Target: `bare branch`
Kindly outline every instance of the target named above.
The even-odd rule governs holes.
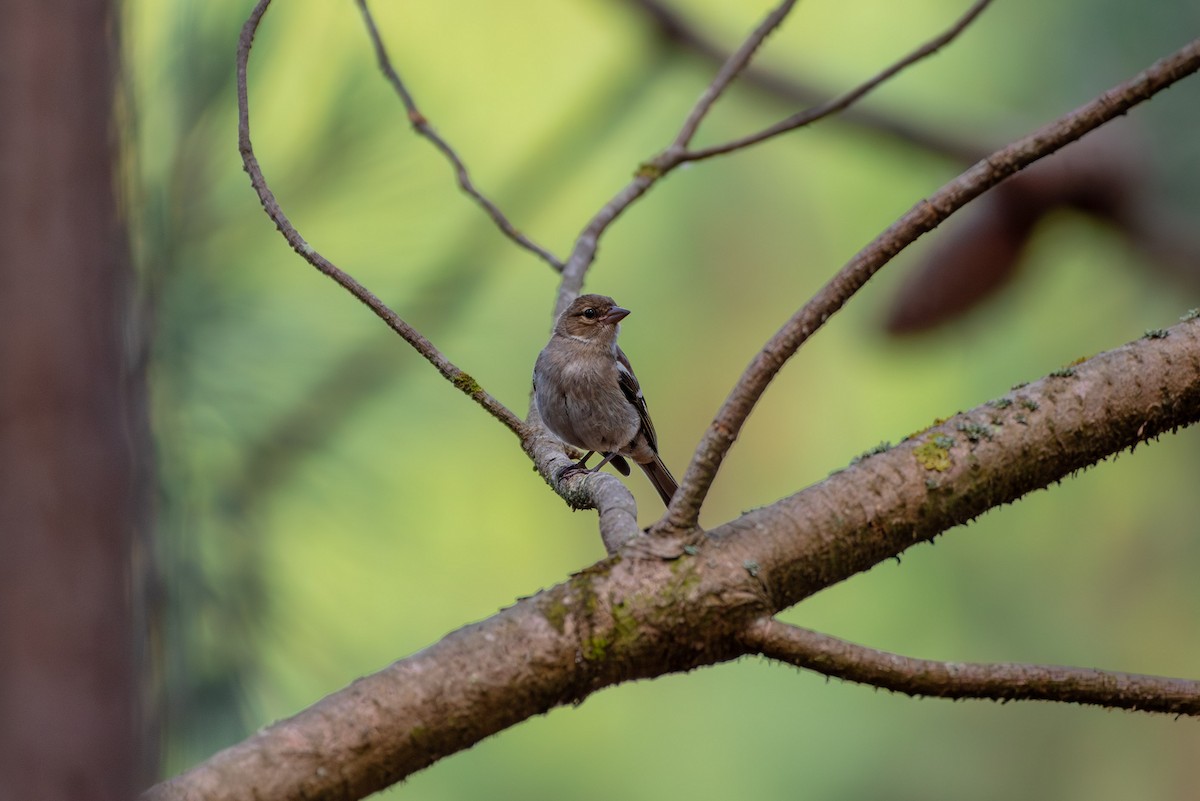
[[[989,4],[992,0],[977,0],[966,13],[941,35],[926,43],[859,86],[852,90],[809,109],[797,113],[757,133],[716,146],[690,151],[683,157],[682,161],[697,161],[724,154],[748,147],[778,135],[810,124],[829,115],[843,111],[878,86],[908,67],[932,55],[950,43],[970,25]]]
[[[701,540],[667,532],[659,538],[606,536],[608,548],[629,542],[619,555],[420,652],[221,753],[183,776],[149,791],[149,798],[361,797],[521,720],[618,682],[721,662],[744,653],[751,623],[980,513],[1149,437],[1200,418],[1200,322],[1192,321],[1079,365],[940,426],[796,495],[742,516]],[[243,30],[238,57],[239,140],[247,170],[266,210],[294,248],[398,330],[409,327],[356,282],[312,251],[279,210],[250,148],[245,69],[255,29],[270,0],[261,0]],[[879,240],[880,264],[975,194],[1043,154],[1032,142],[1029,150],[1003,151],[962,178],[964,185],[919,208],[925,216]],[[536,418],[528,426],[516,419],[511,425],[542,470],[565,457],[541,454]],[[879,266],[830,285],[835,311]],[[462,389],[470,381],[422,338],[423,354]],[[567,483],[586,487],[589,500],[620,484],[609,476],[587,476]],[[607,510],[617,530],[629,535],[631,516],[619,498]],[[780,358],[748,403],[745,415],[789,354],[780,349],[760,358]],[[1116,96],[1109,101],[1118,114],[1138,102]],[[1076,120],[1075,138],[1100,123]],[[837,502],[870,493],[870,505]],[[1053,144],[1063,134],[1052,128],[1041,134]],[[793,351],[812,330],[802,329]]]
[[[355,0],[362,14],[381,69],[401,99],[414,130],[427,139],[446,157],[453,167],[459,187],[482,207],[501,231],[519,246],[535,254],[558,272],[562,272],[563,264],[558,258],[517,230],[498,207],[475,187],[463,162],[454,149],[439,135],[416,105],[414,100],[392,64],[365,0]]]
[[[427,339],[351,276],[324,258],[303,239],[284,214],[269,187],[254,154],[250,138],[247,81],[247,64],[255,33],[262,18],[270,4],[270,0],[259,0],[241,31],[237,54],[237,89],[239,132],[239,147],[245,168],[265,210],[291,247],[314,267],[332,279],[370,309],[434,366],[452,384],[475,401],[523,440],[527,427],[515,414],[485,391],[474,379],[451,362]]]
[[[252,149],[249,132],[246,69],[254,35],[271,0],[260,0],[244,27],[239,42],[238,63],[239,142],[246,169],[266,211],[290,245],[311,264],[349,291],[395,330],[457,387],[471,397],[516,434],[546,480],[573,508],[596,508],[599,512],[600,530],[606,549],[611,553],[641,533],[636,521],[636,506],[627,488],[616,478],[607,474],[571,475],[565,483],[558,479],[561,469],[571,463],[556,440],[547,436],[534,413],[528,425],[482,389],[474,379],[451,363],[422,335],[404,321],[357,281],[324,258],[306,243],[281,210],[263,176]],[[368,11],[360,0],[360,4],[384,68],[412,116],[420,116],[402,83],[390,67]],[[442,142],[430,128],[422,131],[436,143]],[[447,147],[445,151],[457,163],[456,157]]]
[[[729,85],[742,71],[768,36],[781,24],[795,5],[796,0],[786,0],[774,9],[722,66],[715,78],[704,91],[685,121],[670,150],[683,150],[688,147],[700,124],[713,105]]]
[[[581,291],[585,275],[595,257],[600,236],[626,209],[676,166],[700,123],[729,84],[742,70],[768,35],[781,23],[795,4],[795,0],[783,0],[747,38],[740,48],[729,58],[698,100],[672,144],[661,155],[639,167],[632,181],[621,190],[597,212],[577,238],[572,252],[564,268],[555,310],[556,318]]]
[[[295,396],[292,407],[280,413],[268,429],[246,447],[238,470],[226,475],[221,493],[231,508],[245,510],[268,497],[271,489],[304,454],[318,451],[372,394],[403,379],[409,367],[416,369],[420,363],[405,361],[390,364],[395,343],[388,337],[369,336],[340,355],[328,372]],[[553,133],[531,143],[524,163],[511,170],[506,184],[498,188],[497,197],[511,199],[515,210],[539,209],[552,201],[554,185],[568,179],[579,150],[611,133],[619,119],[608,110],[635,102],[652,86],[634,72],[617,84],[606,78],[596,92],[585,92],[586,101],[556,109],[562,124],[552,125]],[[472,226],[423,271],[423,282],[410,287],[410,297],[443,299],[421,329],[431,339],[458,324],[474,297],[487,283],[474,280],[477,265],[496,247],[508,246],[497,241],[490,229]],[[608,530],[606,514],[599,516],[602,535]],[[627,535],[638,534],[635,526]],[[381,371],[380,364],[392,365]],[[529,175],[541,176],[531,182]]]
[[[922,149],[969,165],[986,155],[990,149],[953,137],[943,130],[924,126],[912,121],[857,105],[846,109],[836,118],[840,122],[847,122],[884,134]],[[665,39],[711,62],[724,63],[730,56],[719,44],[702,32],[682,15],[658,0],[625,0],[649,16]],[[751,64],[740,77],[739,83],[762,91],[797,105],[816,106],[829,102],[830,93],[793,76]]]
[[[1038,700],[1179,715],[1200,715],[1200,681],[1072,667],[1013,663],[964,663],[923,660],[877,650],[765,617],[751,625],[742,639],[750,649],[767,657],[833,677],[910,695],[957,699],[987,699],[999,701]]]
[[[784,570],[759,569],[775,610],[785,609],[820,589],[841,581],[938,534],[1115,454],[1200,420],[1200,316],[1193,310],[1177,325],[1086,360],[1053,371],[1049,375],[912,435],[884,452],[858,459],[851,467],[778,502],[747,513],[717,530],[734,539],[769,531],[768,552],[746,552],[745,557],[761,564],[789,564]]]
[[[577,238],[574,248],[564,268],[553,318],[558,317],[581,291],[586,272],[594,260],[600,238],[604,232],[630,205],[650,188],[661,176],[650,170],[639,170],[630,183],[623,188],[597,212]]]
[[[699,444],[669,510],[665,524],[680,530],[694,528],[704,499],[726,454],[767,386],[796,350],[897,254],[980,194],[1037,160],[1056,151],[1200,69],[1200,38],[1087,104],[984,159],[914,207],[858,253],[835,276],[768,341],[744,371]]]
[[[728,86],[746,67],[767,36],[779,26],[794,6],[794,0],[785,0],[771,12],[726,61],[693,108],[671,146],[657,157],[639,168],[632,181],[621,190],[592,218],[578,237],[563,272],[554,312],[556,318],[581,291],[585,275],[595,257],[601,235],[626,209],[663,177],[681,163],[719,154],[706,151],[688,152],[687,147],[703,119]],[[916,61],[932,53],[952,40],[986,7],[990,0],[979,1],[948,31],[855,90],[808,112],[807,119],[794,122],[797,127],[846,108],[873,88]],[[689,521],[694,525],[698,519],[699,507],[708,488],[704,488],[695,503],[696,510]],[[573,505],[577,503],[544,472],[549,483]],[[605,543],[611,553],[614,540],[605,535]],[[534,459],[540,470],[546,471],[544,463]],[[739,149],[728,145],[721,153]]]
[[[630,183],[616,194],[589,222],[579,237],[564,269],[555,314],[559,314],[581,290],[584,277],[595,256],[599,238],[611,223],[659,180],[684,163],[736,150],[760,140],[748,141],[741,145],[731,143],[716,149],[689,151],[687,147],[703,119],[727,87],[746,67],[767,36],[781,24],[794,5],[794,0],[785,0],[770,13],[725,62],[717,75],[701,95],[672,144],[655,157],[641,165]],[[850,93],[791,119],[795,128],[846,108],[863,95],[904,68],[937,50],[958,35],[991,0],[977,0],[975,6],[948,31]]]
[[[574,453],[564,453],[564,445],[545,428],[537,412],[536,405],[531,403],[531,409],[527,424],[528,435],[522,440],[523,447],[548,485],[565,500],[572,509],[597,509],[600,534],[607,552],[613,554],[630,541],[642,533],[637,523],[637,505],[627,486],[613,475],[606,473],[572,473],[560,479],[565,470],[573,464]]]
[[[1168,214],[1163,208],[1115,219],[1099,218],[1128,237],[1131,245],[1149,256],[1144,266],[1188,287],[1195,287],[1200,273],[1200,245],[1183,220],[1163,220]],[[955,135],[944,126],[928,126],[918,121],[857,103],[839,113],[834,121],[841,124],[850,124],[967,166],[986,156],[992,149],[976,139]],[[639,10],[653,22],[663,40],[683,52],[717,64],[724,63],[729,55],[720,45],[684,16],[658,0],[624,0],[627,4]],[[757,90],[778,100],[796,105],[821,106],[831,101],[829,92],[794,75],[751,64],[739,78],[739,83]],[[1025,182],[1023,174],[1013,178],[1013,184]],[[1096,216],[1094,210],[1082,206],[1083,213]]]
[[[182,775],[147,790],[146,799],[360,798],[520,721],[618,683],[726,661],[747,652],[746,632],[759,620],[1000,505],[1062,478],[1083,466],[1200,419],[1200,318],[1190,320],[1057,373],[966,413],[774,504],[749,512],[702,537],[638,537],[618,554],[477,624],[471,625],[221,752]]]

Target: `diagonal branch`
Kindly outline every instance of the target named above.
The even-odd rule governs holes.
[[[925,150],[969,165],[986,155],[988,149],[954,137],[944,131],[861,106],[853,106],[837,116],[839,121],[852,123],[887,135]],[[723,64],[730,56],[719,44],[700,30],[682,15],[658,0],[625,0],[651,18],[664,39],[710,62]],[[740,77],[741,83],[796,105],[814,106],[826,103],[830,94],[791,75],[752,65]]]
[[[1066,477],[1075,470],[1200,419],[1200,320],[1191,314],[1188,321],[1096,357],[981,406],[791,496],[745,514],[696,541],[674,536],[640,537],[619,554],[383,669],[222,751],[183,774],[147,790],[144,801],[364,797],[516,723],[560,705],[577,703],[603,687],[726,661],[748,653],[746,632],[759,620],[1000,505]]]
[[[751,33],[735,53],[730,56],[692,109],[672,144],[660,156],[640,166],[632,180],[595,214],[577,238],[571,254],[564,268],[554,313],[556,318],[581,291],[586,272],[594,260],[600,238],[610,225],[633,203],[676,166],[699,125],[717,99],[744,68],[769,34],[781,24],[794,5],[796,0],[784,0]]]
[[[870,648],[765,617],[751,624],[742,640],[755,653],[828,676],[910,695],[957,699],[987,699],[999,701],[1038,700],[1179,715],[1200,715],[1200,681],[1072,667],[1013,663],[961,663],[917,659]]]
[[[761,134],[714,148],[692,151],[687,148],[699,125],[729,84],[742,72],[767,36],[781,24],[794,5],[794,1],[784,1],[771,12],[726,61],[692,110],[672,144],[656,156],[640,166],[631,182],[618,192],[589,222],[580,235],[564,268],[555,313],[559,314],[581,290],[585,274],[595,257],[600,236],[627,208],[660,180],[682,164],[738,150],[786,130],[791,130],[847,108],[878,85],[950,42],[969,25],[991,0],[978,0],[972,8],[946,32],[907,56],[851,92],[784,121],[789,127],[776,131],[774,126]]]
[[[1134,247],[1149,255],[1145,266],[1170,280],[1194,286],[1200,276],[1200,245],[1181,221],[1163,220],[1164,210],[1158,209],[1134,217],[1110,218],[1086,207],[1072,209],[1093,216],[1127,236]],[[837,114],[836,123],[853,125],[961,164],[970,165],[987,155],[992,149],[976,138],[957,136],[943,126],[933,127],[914,120],[857,103]],[[659,0],[624,0],[627,4],[639,10],[654,24],[662,40],[682,52],[716,64],[724,63],[729,55],[722,46],[684,16]],[[829,102],[830,93],[792,74],[752,65],[739,78],[741,84],[792,105],[817,106]],[[1024,174],[1013,180],[1024,182]]]
[[[239,143],[245,167],[265,209],[287,241],[303,258],[352,294],[397,332],[459,389],[476,401],[520,438],[523,447],[547,481],[574,509],[595,508],[599,514],[600,534],[607,550],[612,553],[640,533],[636,519],[636,506],[629,491],[619,480],[607,475],[575,475],[564,481],[557,480],[561,470],[571,463],[557,441],[547,437],[535,416],[528,425],[482,389],[474,379],[444,357],[429,340],[409,325],[367,289],[315,251],[299,234],[281,210],[262,173],[250,142],[246,73],[249,55],[257,28],[271,1],[260,0],[244,26],[239,41],[237,68],[239,123]],[[411,99],[396,77],[397,90],[410,108]],[[363,6],[373,38],[381,49],[371,19]]]
[[[304,240],[283,212],[268,185],[253,151],[250,136],[247,79],[247,64],[254,37],[262,18],[270,4],[270,0],[259,0],[243,27],[239,39],[237,55],[237,92],[240,150],[245,168],[265,210],[291,247],[315,268],[332,279],[365,305],[395,331],[457,388],[476,402],[519,437],[525,438],[526,427],[519,417],[485,391],[474,379],[451,362],[425,337],[351,276],[324,258]]]
[[[644,168],[638,170],[633,180],[597,212],[577,238],[572,253],[563,269],[553,316],[558,317],[581,291],[585,275],[595,257],[600,237],[612,222],[667,172]],[[740,48],[729,58],[694,106],[667,152],[682,153],[712,106],[729,85],[745,67],[769,34],[781,24],[797,0],[783,0],[747,38]],[[601,506],[601,530],[605,545],[610,553],[637,534],[636,509],[632,529],[627,525],[628,511],[622,495],[618,504],[607,502],[601,505],[599,495],[589,501],[585,490],[583,494],[564,488],[554,479],[548,461],[535,457],[534,461],[546,479],[574,508],[581,504]],[[617,509],[619,513],[611,514],[607,523],[603,511],[604,507]],[[536,411],[531,402],[530,424],[537,420]],[[621,522],[614,532],[612,520]],[[534,452],[527,446],[527,452],[534,456]]]
[[[269,498],[272,485],[278,483],[304,453],[317,452],[374,392],[402,380],[409,365],[416,369],[419,363],[403,361],[381,370],[380,364],[390,364],[395,343],[388,337],[371,336],[342,354],[328,372],[298,394],[294,404],[276,418],[269,428],[247,446],[237,470],[225,476],[221,493],[232,508],[244,510]],[[585,92],[586,101],[558,109],[566,126],[554,125],[555,133],[531,144],[527,161],[509,172],[512,177],[497,193],[498,198],[511,198],[515,208],[528,211],[550,204],[556,185],[567,178],[579,149],[610,134],[617,121],[608,109],[632,103],[649,90],[649,85],[634,76],[614,84],[605,80],[597,92]],[[422,327],[423,334],[436,340],[438,332],[452,329],[486,282],[472,280],[476,267],[497,246],[491,229],[473,227],[425,269],[423,282],[412,287],[412,297],[445,299]],[[636,528],[623,531],[608,525],[609,514],[600,511],[600,527],[606,543],[639,533]],[[597,501],[600,510],[613,505]],[[532,174],[542,177],[531,182],[526,176]],[[528,439],[526,448],[535,452]]]
[[[406,109],[408,118],[415,131],[426,138],[443,154],[453,167],[459,187],[482,207],[502,233],[521,247],[535,254],[558,272],[562,271],[563,263],[553,254],[534,242],[516,229],[494,202],[481,193],[473,183],[465,165],[454,149],[439,135],[416,105],[412,96],[391,63],[390,59],[365,0],[355,0],[362,14],[381,69],[397,93]]]
[[[713,80],[706,88],[686,119],[670,150],[683,150],[687,148],[704,118],[729,85],[746,67],[764,41],[784,20],[795,5],[796,0],[784,0],[752,32],[738,49],[725,62]]]
[[[822,118],[844,110],[874,89],[908,67],[932,55],[958,37],[981,13],[990,4],[991,0],[977,0],[967,12],[942,34],[921,46],[857,87],[837,97],[795,114],[756,133],[719,145],[688,152],[683,161],[698,161],[748,147],[778,135],[810,124]]]
[[[670,507],[666,524],[679,530],[695,527],[701,506],[721,464],[745,422],[771,381],[796,350],[897,254],[980,194],[1037,160],[1056,151],[1200,69],[1200,38],[1083,106],[983,160],[915,206],[856,255],[810,301],[787,321],[756,355],[737,382],[699,444]]]
[[[670,146],[638,170],[633,179],[593,216],[577,238],[564,268],[554,309],[554,317],[562,313],[582,290],[584,277],[593,261],[602,234],[632,204],[678,165],[696,159],[695,152],[687,150],[701,123],[731,83],[743,72],[768,36],[784,22],[797,0],[784,0],[770,12],[722,66],[694,106]],[[990,0],[979,0],[953,28],[853,91],[812,111],[806,119],[797,122],[792,127],[798,127],[848,107],[876,86],[953,40],[980,13]],[[574,493],[565,492],[552,480],[544,462],[535,458],[547,481],[575,506]],[[621,540],[605,534],[605,543],[612,553],[612,543]],[[756,143],[749,141],[745,145],[727,146],[723,153]],[[695,151],[707,154],[700,157],[715,156],[717,152]]]

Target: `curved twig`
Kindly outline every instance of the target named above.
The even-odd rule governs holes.
[[[785,0],[771,11],[742,44],[727,60],[692,109],[671,145],[662,154],[640,166],[633,179],[594,215],[577,238],[571,254],[564,268],[555,310],[555,318],[561,313],[581,290],[585,275],[595,257],[600,236],[628,207],[678,164],[697,128],[721,94],[745,67],[766,38],[785,19],[797,0]]]
[[[665,523],[676,530],[694,528],[704,499],[726,454],[767,386],[796,350],[899,252],[980,194],[1037,160],[1056,151],[1200,69],[1200,39],[1196,40],[1087,104],[984,159],[914,207],[860,251],[816,295],[778,330],[748,365],[717,414],[697,448],[670,507]]]
[[[764,41],[784,20],[795,5],[796,0],[785,0],[772,11],[725,62],[711,83],[706,88],[686,119],[679,133],[672,144],[672,150],[682,150],[687,148],[704,118],[729,85],[745,68]]]
[[[672,143],[660,153],[640,166],[632,181],[621,190],[592,218],[579,236],[564,269],[555,314],[559,314],[580,291],[587,271],[595,257],[599,238],[613,221],[658,181],[682,164],[736,151],[783,132],[807,125],[850,106],[873,89],[905,68],[935,52],[958,36],[991,1],[980,0],[947,31],[898,61],[854,90],[814,108],[798,114],[779,124],[788,126],[779,130],[774,126],[750,137],[713,148],[691,151],[687,147],[699,126],[716,101],[738,75],[742,73],[767,36],[781,24],[794,5],[794,0],[786,0],[768,14],[737,50],[728,58],[695,105]]]
[[[935,154],[969,165],[985,155],[990,149],[969,141],[957,138],[943,130],[924,126],[917,122],[861,106],[853,106],[839,114],[836,120],[854,124],[889,136]],[[625,0],[652,19],[663,39],[710,62],[724,63],[730,54],[681,14],[658,0]],[[830,100],[830,93],[791,75],[752,64],[740,77],[740,83],[775,96],[783,101],[806,106],[821,106]]]
[[[1200,681],[1075,667],[1013,663],[958,663],[913,658],[866,647],[766,617],[750,625],[742,640],[748,648],[764,656],[828,676],[910,695],[957,699],[987,699],[999,701],[1038,700],[1179,715],[1200,715]]]
[[[992,0],[977,0],[964,15],[942,34],[921,46],[857,87],[839,96],[793,115],[756,133],[719,145],[688,152],[682,161],[688,162],[702,160],[748,147],[778,135],[810,124],[822,118],[844,110],[884,82],[908,67],[932,55],[958,37],[982,12]]]
[[[527,421],[527,435],[521,440],[524,449],[547,484],[574,509],[595,509],[598,514],[598,527],[606,551],[611,555],[642,533],[637,523],[637,506],[632,494],[626,485],[613,475],[601,472],[591,473],[573,473],[563,478],[563,472],[575,463],[570,454],[564,452],[564,445],[545,428],[537,412],[536,404],[531,403],[530,415]]]
[[[375,51],[380,68],[397,93],[405,107],[409,121],[417,133],[427,139],[443,154],[453,167],[459,187],[482,207],[502,233],[518,245],[536,255],[558,272],[562,271],[563,263],[553,254],[517,230],[498,207],[475,187],[463,162],[454,149],[439,135],[416,105],[415,101],[393,66],[365,0],[355,0],[361,12]]]
[[[418,362],[402,362],[383,372],[377,366],[386,361],[396,344],[390,338],[370,336],[341,355],[326,373],[298,394],[290,408],[279,414],[271,425],[245,448],[240,467],[224,477],[222,495],[238,510],[270,496],[266,490],[299,462],[302,454],[318,451],[373,393],[404,379],[407,365],[418,368]],[[513,209],[535,210],[550,202],[555,184],[568,174],[573,150],[608,135],[617,123],[607,109],[630,103],[649,90],[650,85],[633,75],[618,83],[605,82],[599,91],[584,93],[588,101],[557,109],[568,126],[531,144],[526,163],[511,170],[506,183],[498,187],[497,198],[512,198]],[[411,297],[447,298],[423,328],[424,334],[436,340],[438,333],[452,328],[487,282],[467,281],[492,248],[503,246],[496,242],[489,228],[473,226],[423,272],[425,281],[412,287]],[[543,180],[531,183],[526,177],[535,166]],[[603,534],[606,518],[601,514],[601,529]]]
[[[247,81],[247,64],[255,33],[272,0],[259,0],[243,27],[239,39],[237,54],[237,88],[239,147],[245,168],[265,210],[291,247],[314,267],[332,279],[365,305],[395,331],[457,388],[470,397],[519,437],[525,438],[526,427],[519,417],[485,391],[474,379],[451,362],[427,339],[351,276],[324,258],[305,241],[284,214],[269,187],[254,154],[250,138]]]
[[[604,232],[632,203],[643,194],[661,177],[647,171],[639,171],[632,180],[595,214],[577,238],[571,254],[564,266],[553,317],[557,318],[581,291],[586,272],[594,260],[600,238]]]

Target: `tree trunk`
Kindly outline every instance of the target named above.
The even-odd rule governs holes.
[[[72,3],[16,0],[6,6],[0,37],[0,223],[4,255],[0,263],[0,799],[127,801],[145,777],[137,711],[139,645],[131,556],[142,508],[135,452],[145,448],[144,391],[128,329],[132,279],[125,228],[118,209],[115,162],[116,10],[111,2]]]

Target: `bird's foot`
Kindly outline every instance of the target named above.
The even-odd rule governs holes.
[[[589,451],[578,461],[559,470],[555,478],[560,482],[570,475],[579,472],[590,473],[595,471],[590,469],[586,466],[586,461],[593,455],[594,451]]]

